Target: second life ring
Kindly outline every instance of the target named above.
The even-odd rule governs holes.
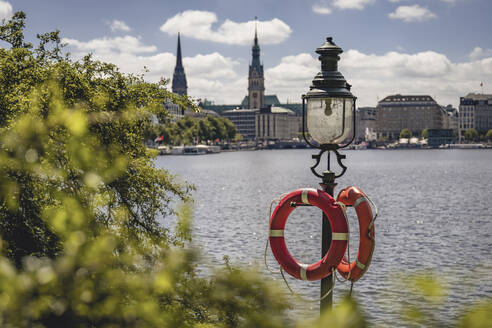
[[[375,245],[375,232],[373,223],[374,218],[372,212],[369,200],[363,191],[353,186],[350,186],[340,191],[340,192],[336,200],[347,206],[353,206],[356,211],[359,223],[360,235],[359,248],[356,260],[349,264],[345,256],[337,267],[337,270],[344,278],[354,282],[361,278],[370,265]]]
[[[285,271],[294,277],[301,280],[319,280],[331,274],[333,269],[340,263],[346,250],[348,242],[348,223],[341,205],[336,202],[329,194],[323,191],[309,188],[303,188],[291,192],[284,197],[282,199],[276,207],[271,217],[269,227],[269,240],[272,252],[278,262]],[[320,261],[309,265],[298,262],[289,252],[286,246],[284,235],[284,230],[288,216],[296,208],[290,204],[308,204],[319,207],[326,215],[330,223],[332,232],[332,239],[330,247],[328,251]]]

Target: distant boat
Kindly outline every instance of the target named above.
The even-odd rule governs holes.
[[[171,148],[170,150],[169,146],[158,146],[157,148],[159,152],[160,155],[167,155],[171,154]]]
[[[196,145],[195,147],[200,150],[205,150],[206,153],[220,153],[221,151],[221,150],[220,146],[216,145]]]
[[[441,145],[440,148],[459,149],[481,149],[486,147],[484,145],[480,143],[481,144],[453,144]]]
[[[174,155],[179,155],[183,154],[184,150],[184,146],[175,146],[171,148],[171,154]]]
[[[221,151],[220,146],[212,145],[213,146],[203,145],[197,145],[195,146],[175,146],[170,150],[170,154],[175,155],[199,155],[215,153],[220,153]]]
[[[182,154],[185,155],[203,155],[207,153],[207,152],[206,148],[202,147],[194,146],[185,146]]]

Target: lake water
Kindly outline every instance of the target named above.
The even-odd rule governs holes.
[[[391,326],[398,317],[400,306],[410,296],[398,285],[406,281],[394,276],[399,273],[409,274],[423,269],[446,284],[448,295],[439,310],[440,320],[452,320],[463,307],[479,299],[492,297],[492,215],[491,211],[492,193],[492,150],[354,150],[342,152],[348,156],[345,162],[348,167],[347,173],[339,179],[335,193],[345,186],[356,185],[370,196],[379,208],[379,216],[376,222],[376,248],[371,266],[366,274],[354,287],[354,293],[371,321],[383,326]],[[314,162],[310,157],[316,150],[305,149],[301,150],[275,150],[232,152],[200,156],[160,156],[156,165],[167,170],[196,185],[194,215],[194,243],[200,246],[208,261],[223,264],[222,257],[227,254],[233,263],[241,265],[256,265],[269,276],[278,280],[282,278],[265,271],[263,263],[264,250],[268,227],[268,214],[271,200],[284,193],[302,187],[318,187],[319,180],[308,169]],[[286,243],[291,252],[300,262],[311,263],[320,259],[321,212],[318,208],[297,208],[289,218],[286,228]],[[289,282],[294,289],[307,298],[319,298],[319,282],[297,281],[289,277]],[[349,209],[351,256],[355,256],[358,244],[358,227],[354,211]],[[318,315],[319,303],[296,302],[294,313],[306,316]],[[349,285],[338,283],[335,287],[335,303],[348,289]],[[268,262],[273,268],[279,268],[269,249]]]

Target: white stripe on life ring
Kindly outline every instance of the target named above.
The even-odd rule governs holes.
[[[354,203],[353,207],[355,208],[360,204],[364,202],[368,201],[366,197],[361,197],[357,199]]]
[[[332,232],[332,240],[348,240],[348,233],[338,233],[334,232],[333,234]]]
[[[360,260],[356,259],[356,266],[360,268],[362,270],[364,270],[366,267],[366,265],[358,261]]]
[[[269,230],[269,236],[272,237],[284,237],[284,230],[278,230],[272,229],[274,230]]]
[[[317,195],[317,190],[312,188],[304,188],[302,191],[301,195],[301,199],[302,203],[306,204],[310,204],[308,198],[308,192],[311,191],[316,192]]]
[[[300,276],[302,280],[307,280],[307,272],[306,270],[308,266],[307,264],[299,264],[300,268]]]

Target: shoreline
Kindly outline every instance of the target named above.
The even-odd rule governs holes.
[[[390,151],[399,150],[492,150],[492,145],[486,145],[478,146],[472,145],[474,146],[454,147],[414,147],[410,146],[388,147],[373,147],[365,148],[349,147],[343,150],[354,150],[358,151],[371,150],[379,150],[383,151],[386,150]],[[218,152],[206,152],[197,154],[175,153],[164,153],[160,152],[157,156],[181,156],[202,155],[206,155],[224,153],[230,152],[249,151],[276,150],[288,150],[311,149],[316,149],[308,147],[296,148],[260,148],[249,147],[245,148],[232,148],[222,149]],[[159,149],[154,148],[148,148],[157,151]],[[464,145],[471,145],[469,144],[461,144]]]

